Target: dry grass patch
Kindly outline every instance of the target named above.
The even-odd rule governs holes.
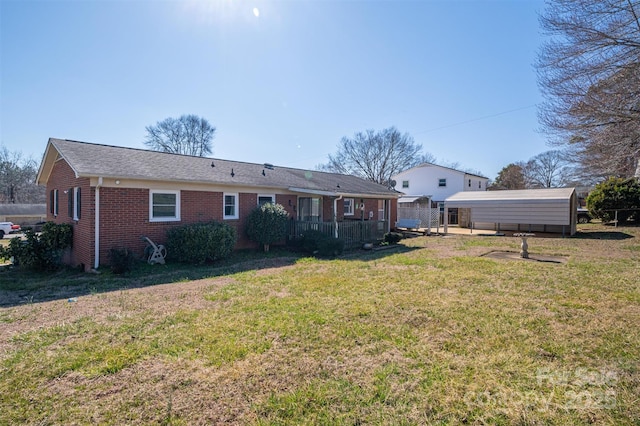
[[[522,424],[634,424],[640,416],[637,402],[640,389],[637,355],[640,351],[640,291],[637,276],[640,262],[632,249],[640,233],[633,228],[622,230],[633,239],[536,239],[530,243],[531,252],[568,256],[566,265],[493,260],[479,256],[491,250],[517,250],[512,238],[453,237],[423,237],[405,242],[416,250],[382,256],[370,253],[339,260],[302,259],[289,266],[239,272],[216,278],[87,295],[72,303],[62,300],[0,309],[0,423],[111,424]]]

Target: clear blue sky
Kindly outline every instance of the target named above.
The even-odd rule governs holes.
[[[542,1],[516,0],[439,1],[213,0],[151,1],[62,1],[0,0],[1,61],[0,102],[0,142],[9,149],[40,161],[49,137],[142,148],[146,127],[166,118],[195,113],[217,127],[213,157],[310,169],[327,161],[327,154],[335,152],[341,138],[366,129],[378,130],[391,126],[409,134],[440,161],[455,162],[493,178],[508,162],[523,161],[548,149],[544,135],[537,132],[536,104],[542,102],[533,65],[542,40],[537,14],[545,7]]]

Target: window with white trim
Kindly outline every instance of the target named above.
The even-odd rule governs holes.
[[[354,214],[354,199],[352,198],[345,198],[343,202],[344,208],[344,216],[353,216]]]
[[[59,213],[59,196],[58,189],[52,189],[50,193],[50,211],[53,216],[57,216]]]
[[[239,219],[238,193],[223,193],[223,215],[224,219]]]
[[[258,194],[257,199],[257,206],[261,206],[268,203],[273,204],[275,204],[275,195],[266,194]]]
[[[439,182],[438,186],[441,187],[446,187],[446,178],[441,178],[440,180],[439,178]]]
[[[149,219],[151,222],[174,221],[180,221],[180,191],[168,190],[150,190],[149,201]]]
[[[402,188],[409,188],[409,181],[407,180],[403,180],[402,183]]]
[[[73,220],[79,220],[81,216],[81,188],[79,187],[74,187],[73,190]]]

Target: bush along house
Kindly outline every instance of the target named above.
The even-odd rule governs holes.
[[[166,231],[174,226],[214,221],[227,223],[236,229],[238,238],[236,248],[256,247],[245,235],[245,218],[256,206],[269,202],[283,205],[291,217],[290,235],[295,236],[307,229],[315,229],[344,239],[348,246],[354,246],[382,236],[396,220],[398,192],[355,176],[202,157],[197,157],[50,138],[37,177],[38,184],[47,186],[47,221],[73,224],[73,246],[66,260],[72,266],[79,266],[86,271],[109,263],[108,254],[111,248],[127,248],[143,255],[146,244],[141,237],[147,237],[159,244],[164,243]]]

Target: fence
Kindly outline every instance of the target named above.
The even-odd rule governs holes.
[[[383,238],[387,228],[387,221],[344,221],[338,223],[338,238],[342,239],[345,243],[345,248],[349,249],[359,247],[366,242],[371,242]],[[318,231],[330,236],[335,236],[335,222],[330,222],[290,221],[289,237],[295,238],[304,235],[304,231],[311,230]]]
[[[637,223],[640,223],[640,209],[611,209],[609,210],[601,210],[597,212],[603,222],[609,224],[614,224],[616,228],[619,223],[625,223],[629,221]]]
[[[403,219],[418,219],[421,221],[420,228],[428,228],[430,222],[432,230],[437,230],[440,225],[440,210],[437,208],[433,208],[429,209],[427,205],[416,203],[405,206],[398,206],[398,220]]]

